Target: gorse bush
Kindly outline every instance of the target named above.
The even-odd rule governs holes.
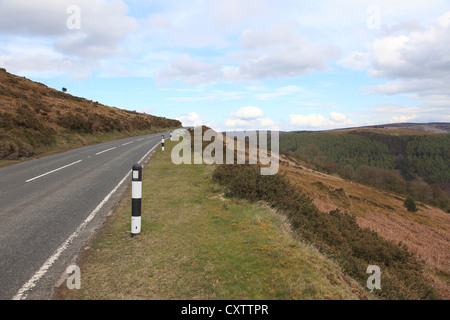
[[[280,174],[275,175],[261,176],[260,169],[257,165],[219,165],[214,172],[213,179],[219,183],[228,186],[228,196],[234,196],[244,198],[251,201],[258,201],[263,200],[272,206],[282,210],[292,210],[305,213],[315,211],[315,207],[309,198],[296,192],[295,188],[290,184],[286,177]]]
[[[328,214],[320,212],[306,195],[300,194],[283,174],[268,176],[260,176],[260,168],[256,165],[219,165],[215,170],[213,177],[214,181],[227,187],[227,195],[246,199],[250,201],[264,201],[285,214],[289,219],[293,228],[303,240],[313,244],[326,254],[334,258],[340,265],[346,273],[358,280],[364,287],[369,276],[366,272],[368,265],[378,265],[382,272],[382,291],[373,291],[381,297],[391,299],[435,299],[440,297],[423,277],[423,262],[417,261],[411,253],[404,246],[396,245],[381,238],[375,232],[359,227],[354,217],[338,210],[332,211]]]
[[[413,212],[417,212],[418,210],[416,204],[416,203],[411,197],[407,197],[405,201],[404,200],[404,204],[408,211]]]

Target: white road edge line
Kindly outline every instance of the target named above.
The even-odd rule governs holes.
[[[98,155],[99,155],[109,151],[111,151],[117,148],[118,147],[114,147],[100,152],[98,153],[95,154]]]
[[[43,177],[50,174],[58,171],[68,167],[72,166],[81,162],[83,161],[81,160],[74,162],[65,166],[59,168],[46,173],[31,179],[24,181],[27,183],[28,183],[35,180]]]
[[[115,193],[131,174],[132,170],[130,170],[114,189],[110,192],[92,212],[79,226],[76,230],[55,252],[42,266],[33,276],[17,293],[12,300],[24,300],[28,294],[25,293],[35,287],[37,283],[47,272],[53,264],[59,257],[67,248],[72,241],[78,236],[81,231],[95,216],[101,209],[110,198]],[[157,147],[161,144],[159,143],[153,147],[139,162],[140,163]]]
[[[156,144],[148,153],[144,155],[142,159],[137,163],[141,164],[142,164],[142,163],[153,150],[158,147],[161,143],[162,142],[160,142]]]

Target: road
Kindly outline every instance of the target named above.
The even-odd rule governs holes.
[[[36,300],[51,299],[56,282],[60,279],[78,251],[102,224],[131,180],[131,169],[133,164],[144,161],[156,150],[160,150],[161,134],[168,138],[169,132],[131,138],[86,147],[0,169],[0,300]]]

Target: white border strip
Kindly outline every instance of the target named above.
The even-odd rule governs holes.
[[[11,300],[22,300],[26,299],[28,291],[35,287],[37,283],[47,272],[54,263],[69,245],[79,234],[84,227],[90,222],[106,203],[111,197],[129,177],[132,171],[131,169],[114,189],[110,192],[92,212],[78,227],[74,233],[68,238],[42,266],[33,276],[17,293]],[[145,160],[148,155],[157,147],[161,144],[159,143],[153,147],[139,162],[140,163]]]
[[[138,163],[141,164],[142,164],[142,163],[153,150],[157,148],[161,143],[160,141],[158,144],[157,144],[146,154],[144,156]]]

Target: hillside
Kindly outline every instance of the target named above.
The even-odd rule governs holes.
[[[62,286],[60,292],[65,299],[261,299],[397,299],[403,300],[450,299],[450,289],[448,244],[450,240],[450,216],[442,211],[419,202],[419,212],[409,213],[403,205],[404,196],[372,188],[306,168],[298,160],[282,156],[279,175],[261,176],[259,165],[173,165],[169,152],[175,143],[169,142],[166,152],[158,152],[145,171],[145,202],[143,214],[143,232],[132,241],[128,232],[130,225],[129,212],[131,203],[128,197],[123,201],[95,242],[80,255],[79,259],[84,277],[83,288],[79,291],[68,291]],[[378,265],[382,271],[381,288],[370,293],[366,286],[368,275],[365,271],[369,265]]]
[[[450,211],[450,164],[448,160],[450,156],[450,134],[432,134],[428,132],[404,128],[388,127],[390,128],[360,128],[322,132],[302,132],[284,133],[280,135],[280,151],[285,154],[304,162],[306,166],[325,173],[332,174],[386,191],[409,195],[416,200],[438,207],[446,211]]]
[[[181,127],[181,123],[178,121],[111,107],[52,89],[42,84],[9,73],[4,69],[0,69],[0,160],[16,160],[31,157],[38,154],[53,152],[102,141],[156,132]]]
[[[417,258],[424,261],[426,265],[425,277],[440,293],[444,299],[450,299],[450,253],[448,249],[450,241],[450,215],[438,209],[422,203],[418,204],[419,212],[408,212],[404,205],[405,195],[384,191],[310,169],[301,164],[298,160],[290,158],[284,158],[281,163],[281,169],[298,191],[305,194],[312,199],[313,203],[321,212],[326,213],[336,210],[347,213],[355,217],[358,224],[361,228],[367,228],[375,232],[383,238],[393,243],[405,245]]]

